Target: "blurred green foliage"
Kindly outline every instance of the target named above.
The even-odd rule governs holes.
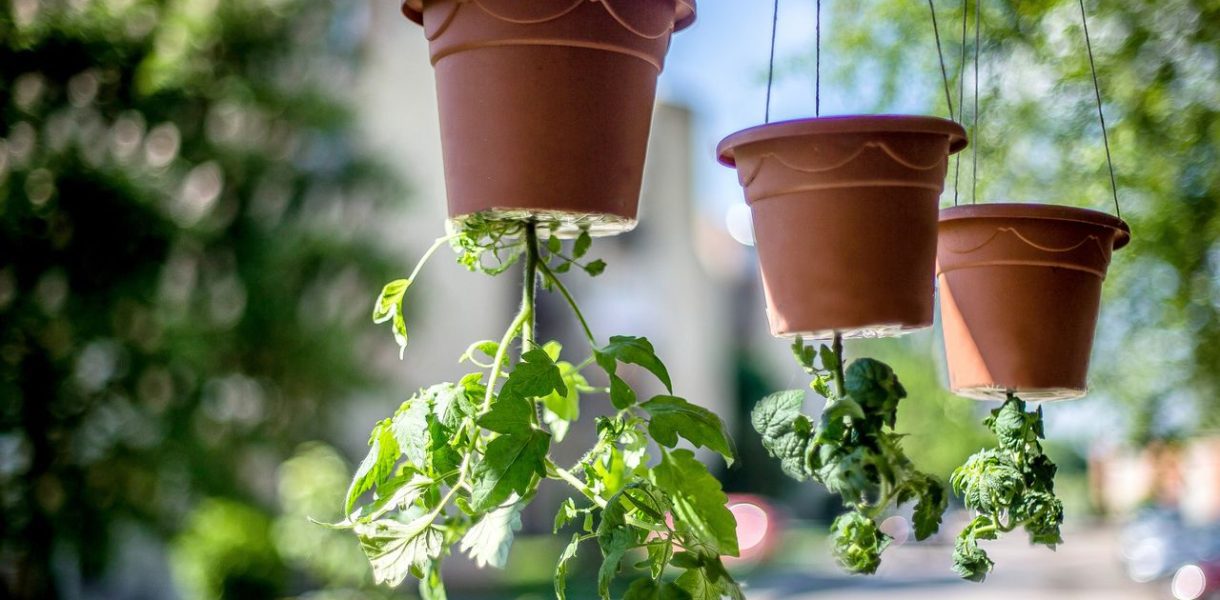
[[[173,543],[172,563],[184,597],[190,599],[229,598],[270,598],[282,595],[285,568],[270,540],[270,519],[263,511],[231,500],[212,499],[202,502],[188,518],[184,530]]]
[[[1099,401],[1121,400],[1130,432],[1137,443],[1178,431],[1220,427],[1220,168],[1220,3],[1213,0],[1110,0],[1085,2],[1118,180],[1122,214],[1133,230],[1133,242],[1114,256],[1097,336],[1092,383]],[[973,202],[972,152],[978,151],[977,202],[1046,202],[1114,211],[1078,0],[1007,0],[982,4],[978,128],[971,135],[972,147],[961,154],[958,202]],[[823,65],[834,74],[835,93],[859,101],[852,111],[865,112],[915,108],[948,115],[928,3],[899,0],[876,0],[861,6],[837,1],[828,12]],[[975,120],[973,61],[975,2],[969,2],[966,65],[962,70],[962,1],[935,0],[955,114],[969,125]],[[954,187],[956,167],[951,165],[949,184]]]
[[[310,0],[13,0],[0,4],[0,511],[0,596],[44,599],[103,580],[121,545],[110,533],[120,524],[135,523],[157,540],[182,535],[174,561],[191,595],[260,598],[289,588],[288,566],[315,573],[317,579],[351,583],[359,578],[324,551],[308,557],[274,542],[313,543],[318,531],[301,532],[276,520],[275,468],[303,441],[325,436],[343,398],[371,383],[352,334],[368,315],[366,292],[389,273],[380,250],[358,236],[384,215],[383,201],[401,196],[401,187],[381,167],[361,156],[348,138],[351,117],[341,100],[361,38],[359,6]],[[341,482],[335,456],[320,458],[316,447],[284,466],[284,509],[297,520],[316,508],[298,470],[313,460]]]

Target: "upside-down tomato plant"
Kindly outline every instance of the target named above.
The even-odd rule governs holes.
[[[448,243],[468,269],[496,276],[520,262],[523,275],[521,306],[499,340],[475,341],[459,359],[477,367],[456,382],[437,383],[412,395],[389,417],[373,426],[368,455],[359,466],[346,496],[343,521],[330,526],[353,530],[368,557],[377,582],[396,586],[409,576],[418,578],[423,599],[445,598],[440,563],[456,548],[482,566],[504,567],[523,510],[546,481],[569,485],[582,499],[564,501],[554,519],[554,530],[574,529],[555,569],[555,592],[563,600],[568,566],[577,553],[596,545],[603,558],[598,575],[599,596],[607,599],[621,562],[629,558],[647,568],[647,573],[631,582],[623,598],[744,598],[739,587],[725,569],[720,557],[738,555],[736,523],[719,482],[681,441],[719,453],[731,464],[735,452],[722,420],[708,410],[673,394],[671,378],[647,338],[618,336],[599,342],[563,281],[563,274],[580,270],[596,277],[605,267],[604,261],[585,259],[592,242],[587,230],[567,244],[552,234],[556,225],[531,221],[493,221],[474,216],[435,242],[409,277],[388,283],[374,304],[373,321],[388,324],[404,352],[408,338],[404,313],[408,292],[428,258]],[[590,348],[578,353],[542,340],[534,323],[538,287],[562,295],[581,327]],[[581,413],[581,398],[588,394],[608,394],[616,412],[596,416],[597,442],[573,465],[557,464],[550,451]],[[637,365],[655,377],[668,393],[641,399],[620,372],[622,365]],[[604,372],[606,386],[591,385],[590,368]],[[678,574],[672,579],[665,576],[668,567]]]
[[[890,367],[872,358],[860,358],[845,368],[841,339],[837,334],[830,346],[822,345],[816,350],[797,338],[793,346],[794,356],[812,377],[811,387],[828,402],[817,420],[801,413],[805,390],[792,390],[775,393],[761,400],[752,413],[752,422],[769,454],[779,459],[786,474],[800,481],[813,479],[841,497],[849,510],[834,521],[831,528],[833,553],[843,567],[852,573],[871,574],[879,567],[881,554],[893,539],[880,530],[878,521],[890,505],[914,501],[914,535],[919,541],[937,532],[948,501],[942,481],[915,468],[900,446],[902,435],[895,432],[898,404],[908,394]]]
[[[1045,437],[1042,409],[1027,413],[1024,402],[1010,392],[1003,406],[992,411],[984,423],[996,436],[998,447],[981,451],[969,457],[965,463],[954,471],[951,481],[954,491],[963,498],[964,505],[977,515],[960,533],[955,543],[954,570],[965,579],[982,582],[995,564],[978,544],[978,540],[995,540],[998,535],[1022,527],[1029,534],[1031,543],[1045,545],[1053,549],[1062,541],[1060,530],[1064,517],[1062,502],[1054,494],[1054,476],[1058,468],[1043,452],[1039,440]]]

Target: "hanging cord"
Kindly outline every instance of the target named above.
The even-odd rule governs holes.
[[[766,94],[765,113],[764,123],[770,123],[770,111],[772,90],[774,71],[774,63],[776,44],[779,0],[775,0],[774,2],[769,64]]]
[[[964,97],[965,85],[964,81],[966,61],[966,41],[969,0],[962,0],[962,11],[961,48],[958,73],[958,103],[961,113],[961,120],[965,121],[965,108]],[[959,188],[962,154],[958,153],[955,157],[954,182],[954,207],[959,204]],[[973,146],[975,141],[972,139],[968,142]]]
[[[1119,205],[1116,180],[1102,104],[1100,89],[1087,22],[1084,0],[1078,0],[1081,12],[1083,29],[1095,93],[1098,114],[1102,132],[1114,203],[1116,215],[1121,218],[1121,213]]]
[[[934,0],[928,0],[934,32],[937,51],[944,87],[950,120],[956,121],[954,114],[954,108],[948,75],[946,67],[934,4]]]
[[[977,203],[977,183],[979,135],[979,128],[978,124],[979,114],[979,63],[981,19],[981,3],[976,0],[975,7],[974,73],[974,105],[973,124],[971,133],[972,143],[972,204]]]
[[[816,0],[815,13],[815,117],[820,117],[820,76],[821,54],[821,0]]]

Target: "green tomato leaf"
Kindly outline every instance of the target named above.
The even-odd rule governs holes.
[[[866,418],[863,409],[853,400],[849,397],[836,399],[825,406],[821,416],[815,438],[816,442],[822,444],[841,444],[849,437],[853,423],[863,422]]]
[[[516,533],[521,527],[520,511],[525,507],[523,503],[519,502],[506,506],[502,506],[486,514],[466,532],[460,543],[460,550],[468,554],[478,567],[482,568],[489,565],[496,568],[504,568]]]
[[[702,568],[694,568],[688,569],[675,580],[674,584],[683,591],[693,600],[720,600],[726,596],[734,600],[744,600],[744,595],[739,586],[727,575],[717,558],[715,568],[711,565],[706,565]]]
[[[990,559],[985,551],[981,549],[972,537],[959,537],[956,541],[953,556],[953,570],[964,579],[976,582],[983,582],[994,566],[994,562]]]
[[[587,274],[592,277],[596,277],[603,273],[606,267],[605,261],[601,259],[597,259],[588,263],[583,267]]]
[[[732,465],[734,458],[734,450],[731,438],[723,422],[719,417],[707,409],[690,403],[684,399],[674,396],[656,396],[640,406],[651,415],[648,426],[649,434],[660,444],[669,448],[675,448],[679,435],[697,447],[705,447],[721,454],[728,465]]]
[[[751,415],[752,426],[760,435],[763,446],[770,455],[778,459],[784,472],[798,481],[806,480],[812,475],[806,458],[811,442],[809,419],[800,413],[804,401],[805,393],[801,390],[789,390],[772,394],[761,400],[755,407]]]
[[[628,408],[636,404],[637,398],[636,394],[632,388],[622,379],[616,375],[610,375],[610,395],[613,406],[620,410]]]
[[[564,394],[568,391],[559,368],[543,348],[533,348],[522,355],[521,360],[506,380],[500,392],[500,397],[513,396],[527,399],[544,397],[553,392]]]
[[[611,355],[594,351],[595,362],[607,373],[610,385],[610,396],[612,403],[617,409],[622,410],[634,405],[637,399],[635,392],[629,385],[616,374],[617,366],[617,360]]]
[[[634,581],[626,591],[622,600],[690,600],[691,596],[688,592],[672,582],[663,582],[649,578],[641,578]]]
[[[444,428],[448,431],[454,431],[466,417],[473,415],[477,411],[478,405],[476,401],[471,398],[469,392],[472,387],[477,388],[476,398],[481,398],[483,387],[479,382],[482,377],[482,373],[472,373],[462,378],[459,384],[443,383],[431,386],[422,392],[421,396],[432,408],[432,413]]]
[[[578,259],[583,257],[587,252],[591,246],[592,242],[592,238],[587,230],[582,230],[580,234],[575,240],[573,248],[573,258]]]
[[[660,539],[654,542],[650,542],[647,546],[647,559],[642,561],[635,566],[640,569],[648,569],[653,580],[658,579],[662,576],[665,567],[669,562],[674,552],[673,544],[667,539]]]
[[[821,360],[823,370],[828,371],[835,371],[839,366],[839,360],[832,348],[824,344],[820,346],[818,353]],[[810,357],[810,363],[812,363],[812,357]]]
[[[579,534],[573,534],[572,538],[559,557],[554,576],[554,584],[557,600],[566,600],[566,580],[568,572],[568,566],[571,561],[576,555],[581,539]]]
[[[1013,512],[1015,518],[1024,522],[1024,528],[1030,535],[1031,543],[1047,545],[1053,549],[1057,545],[1062,543],[1060,528],[1064,518],[1063,503],[1051,493],[1033,491],[1027,493],[1021,498],[1021,502]]]
[[[398,444],[391,430],[391,419],[386,419],[377,423],[372,430],[369,441],[370,451],[359,465],[347,492],[344,513],[349,515],[361,495],[386,481],[392,474],[401,455]]]
[[[665,366],[656,355],[653,347],[647,339],[642,337],[622,336],[612,336],[609,343],[595,353],[612,357],[618,362],[637,365],[644,368],[650,372],[672,393],[672,382]],[[598,359],[598,364],[602,366],[609,374],[614,375],[616,370],[611,362],[609,366]]]
[[[815,374],[818,370],[814,363],[816,355],[816,350],[812,347],[805,344],[803,338],[798,335],[794,339],[790,347],[793,355],[797,363],[809,374]]]
[[[832,552],[841,565],[850,572],[861,574],[873,574],[881,562],[881,554],[892,541],[891,537],[880,531],[875,521],[856,511],[852,511],[839,516],[831,525],[831,534],[833,542]]]
[[[919,492],[919,500],[914,508],[913,516],[914,532],[917,540],[923,540],[938,532],[943,514],[947,507],[947,494],[942,483],[934,478],[929,477],[924,480],[924,484]]]
[[[662,454],[662,462],[649,472],[650,481],[663,492],[671,504],[671,512],[677,527],[687,532],[704,548],[715,554],[738,556],[738,547],[735,518],[727,506],[728,499],[722,490],[720,483],[694,455],[690,450],[682,449]]]
[[[848,452],[835,453],[826,460],[818,473],[819,478],[830,492],[840,494],[846,503],[853,504],[865,502],[870,498],[878,495],[879,482],[869,472],[869,468],[876,465],[874,458],[865,447],[857,447]]]
[[[845,375],[845,392],[863,408],[866,414],[879,418],[881,422],[892,428],[895,426],[898,402],[907,395],[890,366],[870,358],[863,358],[853,362],[848,368]]]
[[[386,284],[375,302],[372,314],[373,323],[379,324],[390,320],[393,334],[400,348],[400,359],[403,357],[408,340],[408,336],[403,311],[403,300],[405,292],[410,285],[411,281],[407,279],[398,279]]]
[[[1050,458],[1043,454],[1039,454],[1035,456],[1027,458],[1026,463],[1026,472],[1030,489],[1043,492],[1052,493],[1054,488],[1054,478],[1057,471],[1057,466],[1052,462]]]
[[[410,285],[411,281],[407,279],[399,279],[390,282],[385,285],[376,301],[373,309],[372,318],[375,324],[383,323],[391,319],[394,314],[402,314],[402,304],[405,292]]]
[[[610,586],[619,569],[620,562],[628,550],[632,548],[637,541],[638,536],[628,528],[624,526],[605,527],[606,523],[604,521],[599,527],[598,540],[603,556],[603,561],[598,572],[598,590],[600,598],[609,599]]]
[[[543,348],[554,361],[555,360],[567,393],[552,392],[542,399],[544,405],[543,420],[548,426],[557,442],[563,440],[570,424],[579,418],[580,389],[588,389],[589,385],[586,379],[570,362],[558,361],[561,345],[551,341]]]
[[[398,585],[413,571],[421,573],[441,554],[444,537],[443,532],[431,523],[431,515],[426,515],[408,523],[386,519],[358,524],[354,529],[359,539],[361,547],[371,563],[375,583],[393,587]]]
[[[1023,402],[1014,398],[1005,402],[1000,408],[993,412],[993,418],[989,420],[990,426],[996,437],[1001,447],[1011,451],[1023,451],[1027,442],[1034,441],[1035,435],[1029,426],[1027,414],[1024,410]]]
[[[556,513],[554,521],[553,533],[557,533],[579,514],[578,510],[573,499],[569,497],[562,502]]]
[[[376,496],[373,503],[366,508],[359,516],[359,520],[367,522],[379,519],[390,511],[405,510],[417,502],[436,482],[430,478],[419,473],[409,473],[388,482],[384,485],[376,488]]]
[[[437,559],[430,562],[424,577],[420,579],[419,592],[421,600],[447,600],[447,596],[441,574],[441,560]]]
[[[514,492],[523,497],[527,496],[537,476],[545,476],[545,458],[549,449],[550,437],[546,432],[532,430],[526,433],[504,434],[489,442],[483,457],[476,465],[472,473],[471,505],[476,511],[486,511],[503,503]]]
[[[968,458],[966,463],[956,469],[951,477],[951,483],[955,492],[963,497],[963,501],[967,507],[985,514],[996,514],[1008,509],[1026,485],[1020,472],[1007,455],[995,450],[983,450]]]
[[[428,419],[431,414],[431,408],[425,399],[416,396],[403,403],[392,419],[391,429],[401,451],[407,460],[407,464],[416,469],[422,471],[427,469],[429,462],[429,450],[431,446],[431,438],[429,434],[429,423]]]
[[[532,420],[533,410],[532,403],[521,396],[502,394],[494,400],[489,411],[477,420],[478,425],[490,431],[506,434],[526,434],[532,427]]]

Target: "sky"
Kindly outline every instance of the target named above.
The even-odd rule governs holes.
[[[762,123],[764,116],[767,71],[772,21],[772,4],[764,0],[701,0],[698,5],[698,18],[691,27],[676,34],[660,80],[658,94],[662,101],[686,105],[695,113],[695,179],[699,205],[715,222],[724,223],[726,214],[734,205],[738,214],[744,211],[743,195],[734,170],[716,162],[715,148],[720,140],[733,132]],[[801,53],[811,46],[814,38],[814,12],[812,0],[781,0],[779,29],[777,33],[777,59]],[[772,115],[776,119],[813,116],[813,78],[787,77],[772,89]]]

